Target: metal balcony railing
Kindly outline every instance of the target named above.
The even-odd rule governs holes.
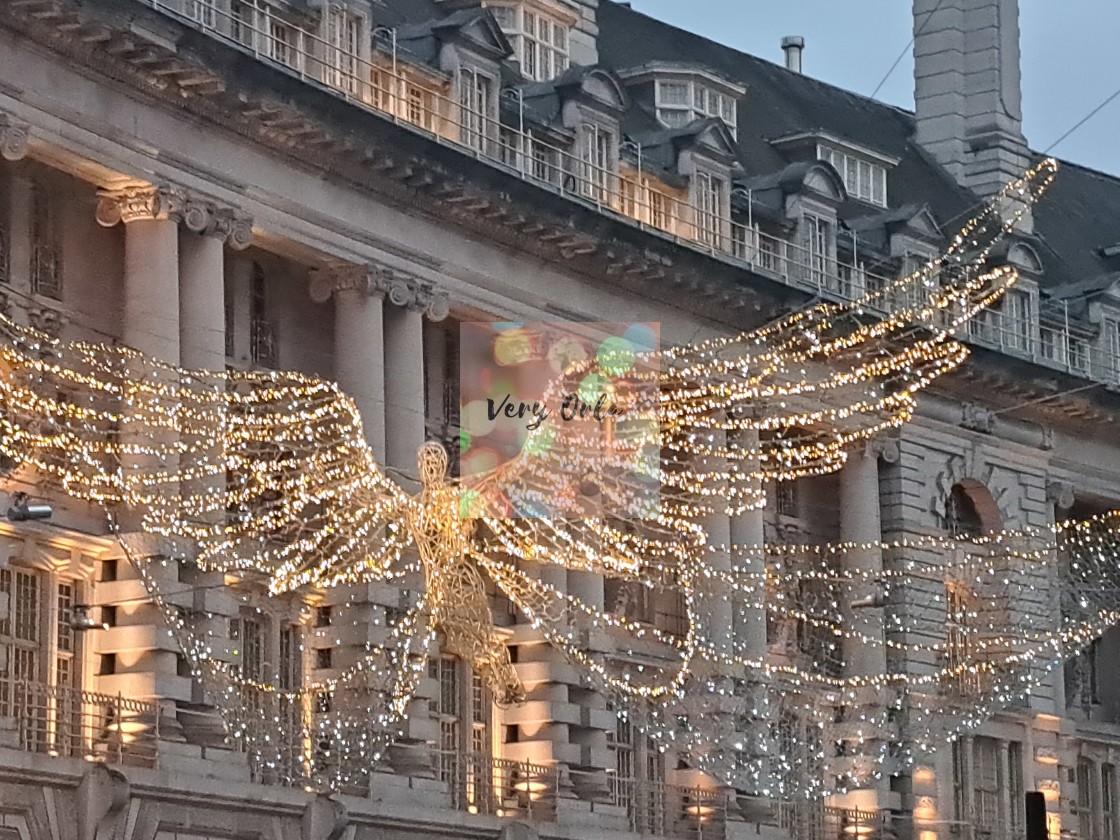
[[[777,826],[789,832],[797,840],[882,840],[888,825],[886,812],[878,810],[871,811],[824,806],[821,802],[780,802],[777,807]]]
[[[711,196],[701,196],[703,208],[651,188],[641,171],[627,176],[595,159],[594,143],[579,143],[589,154],[581,156],[543,141],[521,126],[513,127],[472,105],[491,97],[459,81],[459,96],[447,96],[457,86],[449,79],[439,89],[411,75],[395,49],[384,61],[364,57],[280,17],[259,0],[234,2],[235,13],[208,2],[200,14],[198,0],[138,0],[308,83],[376,114],[563,196],[690,248],[767,274],[782,282],[825,298],[844,300],[887,285],[891,280],[758,230],[713,211]],[[1115,386],[1120,385],[1120,353],[1092,347],[1069,329],[1068,310],[1064,324],[1039,325],[1037,314],[1025,319],[993,310],[964,337],[968,341],[1046,366]],[[726,206],[722,195],[714,204]]]
[[[46,684],[0,676],[0,716],[15,719],[18,746],[21,750],[58,756],[73,757],[112,764],[153,767],[157,766],[160,716],[158,704]]]
[[[607,778],[611,804],[626,809],[629,830],[643,835],[676,838],[695,838],[699,840],[722,840],[726,835],[726,824],[732,808],[732,793],[725,788],[680,786],[653,781],[619,777],[611,773]]]

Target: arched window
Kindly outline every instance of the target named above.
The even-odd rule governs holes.
[[[1002,528],[1002,518],[997,505],[990,492],[982,483],[973,479],[966,479],[952,486],[945,501],[943,519],[943,526],[952,536],[965,537],[978,536]]]

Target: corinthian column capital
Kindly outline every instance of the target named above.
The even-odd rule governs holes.
[[[9,161],[19,161],[27,155],[30,128],[28,124],[15,121],[5,113],[0,113],[0,157]]]
[[[166,185],[139,185],[110,190],[105,190],[98,193],[99,200],[95,213],[96,222],[105,227],[112,227],[119,223],[128,224],[135,221],[148,220],[166,220],[181,221],[188,208],[188,199],[182,191]],[[189,215],[194,225],[203,224],[201,209],[196,202],[189,209]]]

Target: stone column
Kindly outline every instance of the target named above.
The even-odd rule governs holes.
[[[207,222],[201,231],[183,231],[180,240],[180,282],[179,301],[181,365],[186,368],[220,371],[225,370],[225,244],[236,250],[245,250],[252,242],[252,224],[249,218],[230,209],[206,206]]]
[[[363,264],[337,263],[313,270],[310,277],[309,294],[314,303],[333,301],[335,330],[334,339],[335,379],[360,412],[365,438],[381,467],[385,467],[385,453],[383,291],[371,281],[372,268]],[[324,603],[332,608],[331,631],[313,635],[307,643],[313,651],[327,647],[333,648],[332,669],[344,670],[354,666],[374,646],[385,643],[387,637],[386,620],[388,612],[402,607],[402,592],[398,586],[374,583],[333,587],[324,592]],[[335,704],[352,703],[362,709],[368,700],[362,689],[336,694]]]
[[[236,250],[246,249],[252,242],[252,226],[250,218],[231,209],[195,201],[193,212],[205,214],[205,224],[200,231],[185,227],[180,232],[179,270],[180,274],[179,304],[181,365],[187,369],[223,372],[226,366],[225,278],[225,244]],[[236,658],[229,637],[231,620],[239,614],[239,602],[221,585],[225,576],[220,572],[202,572],[189,564],[180,569],[182,582],[193,588],[193,604],[196,611],[195,632],[207,638],[213,657],[230,661]],[[220,719],[213,708],[180,713],[180,718],[187,741],[208,746],[220,746],[224,740]],[[201,494],[209,488],[218,489],[223,478],[217,475],[195,482],[184,490],[191,494]],[[220,454],[206,447],[207,440],[184,440],[199,461]],[[192,684],[192,703],[213,705],[200,683]],[[202,224],[203,218],[192,216],[193,228]],[[211,511],[211,517],[221,517],[223,511]],[[275,663],[275,656],[266,660]]]
[[[144,185],[102,193],[96,211],[96,221],[106,227],[125,224],[125,258],[121,338],[124,344],[172,365],[180,364],[179,277],[179,225],[188,204],[184,193],[169,187]],[[114,674],[99,677],[99,690],[140,699],[191,700],[191,680],[178,674],[176,645],[169,639],[157,607],[134,600],[144,593],[143,587],[134,584],[116,610],[118,628],[129,627],[129,641],[98,652],[116,655]],[[177,588],[180,569],[175,561],[151,562],[149,572],[167,588]],[[119,574],[120,578],[135,580],[136,571],[123,562]],[[122,523],[126,530],[138,530],[138,516]],[[126,417],[122,437],[127,439],[130,433]],[[173,702],[166,711],[174,713]]]
[[[388,269],[380,269],[372,277],[372,286],[383,292],[389,304],[384,314],[385,463],[400,472],[393,477],[409,490],[417,489],[417,452],[426,437],[423,343],[423,319],[425,315],[434,320],[441,320],[449,315],[449,302],[446,293],[430,284]],[[439,736],[437,723],[430,718],[428,698],[418,697],[408,709],[406,742],[436,742]],[[408,772],[409,768],[402,766],[400,770]]]
[[[361,415],[365,437],[379,463],[385,464],[385,430],[384,291],[371,281],[371,267],[342,263],[315,270],[311,278],[310,292],[313,302],[322,303],[333,298],[334,304],[335,339],[334,343],[335,377],[343,391],[353,399]]]
[[[843,570],[869,576],[869,582],[851,587],[850,597],[852,602],[872,600],[881,591],[874,579],[880,577],[883,569],[881,522],[878,461],[881,456],[898,459],[897,445],[889,441],[872,444],[852,452],[840,473],[840,541],[865,546],[849,550],[843,556]],[[847,795],[845,806],[871,810],[886,806],[884,797],[889,787],[886,773],[878,780],[871,778],[871,773],[884,770],[874,759],[881,751],[886,733],[874,730],[859,719],[864,715],[879,714],[884,699],[870,692],[851,698],[838,734],[849,742],[849,756],[837,769],[854,775],[856,788]],[[874,645],[857,638],[844,638],[842,646],[847,676],[869,676],[886,673],[883,607],[868,605],[849,609],[848,613],[854,629],[876,640]]]
[[[385,313],[385,394],[386,460],[387,464],[415,478],[417,450],[426,438],[423,343],[423,316],[440,321],[450,313],[446,294],[414,278],[404,277],[392,271],[381,271],[376,279],[378,286],[384,289],[390,304]]]
[[[737,653],[743,659],[765,662],[768,658],[766,596],[764,579],[766,564],[764,527],[765,517],[764,506],[760,505],[736,514],[730,519],[730,536],[733,566],[756,585],[756,590],[748,595],[735,596],[761,606],[737,604],[734,611],[734,635]],[[768,682],[762,672],[748,672],[743,675],[745,681],[744,704],[739,708],[740,717],[739,726],[746,731],[747,754],[750,766],[747,772],[758,772],[759,790],[766,788],[769,780],[769,720],[771,716]],[[753,475],[759,471],[759,434],[754,430],[732,432],[730,439],[737,447],[754,454],[741,462],[742,473]],[[746,489],[760,500],[764,499],[761,478],[753,478]],[[744,779],[739,783],[745,787],[750,779]]]

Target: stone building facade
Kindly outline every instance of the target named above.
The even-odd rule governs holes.
[[[933,257],[974,208],[1035,159],[1021,134],[1016,0],[915,0],[916,114],[906,113],[667,26],[608,0],[7,0],[0,4],[0,293],[11,314],[63,338],[122,342],[181,366],[294,369],[336,379],[359,405],[369,441],[382,462],[407,474],[424,439],[458,440],[457,323],[470,320],[659,320],[666,343],[742,330],[818,298],[847,299]],[[1022,832],[1022,792],[1046,791],[1053,837],[1119,840],[1120,682],[1106,666],[1120,639],[1111,631],[1033,694],[925,765],[830,800],[815,813],[721,796],[715,815],[683,807],[690,790],[714,784],[669,760],[617,717],[527,625],[506,621],[529,702],[495,710],[461,661],[437,659],[409,718],[408,739],[493,769],[534,767],[547,793],[482,802],[404,752],[376,772],[365,796],[334,796],[267,783],[230,743],[99,514],[56,496],[51,523],[0,523],[0,840],[513,837],[900,835],[920,840],[1014,836]],[[840,474],[773,488],[767,509],[727,524],[733,542],[855,540],[1048,524],[1117,507],[1120,452],[1113,435],[1120,377],[1120,243],[1110,221],[1120,212],[1120,181],[1069,163],[1051,194],[997,255],[1023,272],[1021,286],[970,330],[973,360],[922,400],[918,418],[893,437],[854,454]],[[276,678],[327,677],[352,663],[398,601],[391,587],[326,593],[320,603],[263,614],[198,573],[171,563],[161,571],[163,589],[228,643],[214,654]],[[608,611],[618,606],[599,580],[562,571],[552,583]],[[854,674],[881,671],[883,651],[846,650]],[[643,604],[638,619],[670,626],[681,619],[672,605]],[[107,628],[74,631],[76,604],[92,605]],[[9,470],[5,491],[43,494],[29,475]],[[781,629],[752,636],[759,657],[777,646]]]

